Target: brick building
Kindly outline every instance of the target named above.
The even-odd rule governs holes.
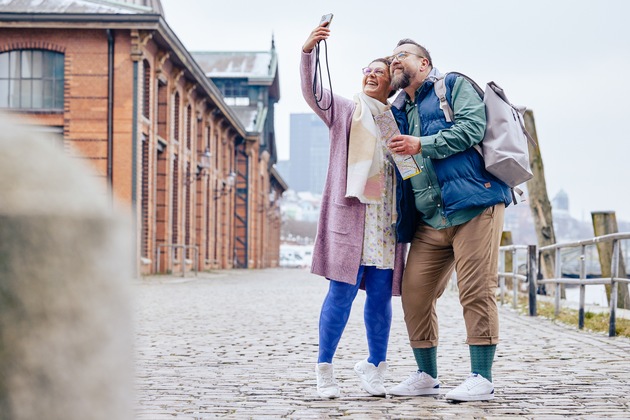
[[[108,189],[113,205],[128,210],[134,224],[138,272],[143,273],[220,268],[260,268],[278,265],[280,228],[278,199],[287,186],[275,169],[275,138],[268,124],[251,125],[223,97],[222,93],[183,46],[165,21],[160,0],[111,1],[63,0],[7,0],[0,5],[0,110],[24,116],[72,154],[89,161]],[[270,86],[278,86],[276,66]],[[270,111],[261,109],[258,119],[267,117]],[[269,106],[280,98],[277,89]]]

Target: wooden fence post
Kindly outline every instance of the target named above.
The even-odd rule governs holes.
[[[530,164],[534,177],[526,183],[529,196],[529,202],[533,218],[539,247],[555,244],[556,240],[553,224],[551,204],[548,196],[545,178],[543,163],[540,150],[540,144],[537,135],[533,113],[531,110],[527,110],[524,117],[525,127],[529,133],[537,143],[535,147],[529,144]],[[541,270],[545,278],[553,278],[555,272],[553,256],[551,252],[546,252],[542,254],[541,266]]]
[[[513,252],[504,252],[504,270],[502,270],[506,273],[511,273],[513,269]],[[513,245],[512,232],[510,231],[503,231],[501,238],[500,246],[506,246]]]
[[[594,231],[595,236],[602,236],[607,234],[618,233],[618,227],[615,212],[611,211],[591,212]],[[601,269],[602,278],[611,277],[611,270],[613,247],[613,242],[606,242],[602,243],[598,243],[597,247]],[[628,284],[619,282],[617,290],[618,307],[625,309],[630,309],[630,297],[628,291]],[[620,257],[619,264],[619,277],[626,277],[626,271],[624,259]],[[610,285],[606,285],[606,292],[609,303],[611,290]]]

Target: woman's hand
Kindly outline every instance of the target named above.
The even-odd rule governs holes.
[[[322,26],[317,26],[311,33],[304,44],[302,48],[303,52],[310,53],[319,41],[324,40],[328,38],[330,34],[330,30],[326,27]]]
[[[396,153],[400,155],[413,155],[421,153],[421,145],[420,138],[418,137],[407,135],[398,135],[391,138],[389,142],[388,146],[391,152]]]

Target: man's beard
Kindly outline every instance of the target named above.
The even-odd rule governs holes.
[[[391,85],[394,90],[403,89],[404,89],[410,85],[410,81],[411,77],[403,67],[400,74],[392,76]]]

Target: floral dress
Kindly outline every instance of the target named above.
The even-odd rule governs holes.
[[[366,204],[365,220],[365,224],[363,236],[363,248],[361,262],[362,265],[373,266],[380,269],[394,269],[396,240],[395,231],[395,208],[394,185],[394,166],[390,159],[386,158],[382,160],[384,178],[382,196],[382,202],[379,204]],[[390,153],[386,146],[385,142],[380,141],[383,148],[383,156],[389,157]]]

